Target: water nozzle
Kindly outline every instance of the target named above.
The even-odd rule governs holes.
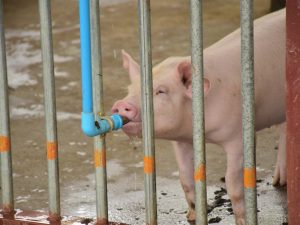
[[[130,121],[127,117],[121,116],[123,122],[123,126],[124,125],[130,122]]]

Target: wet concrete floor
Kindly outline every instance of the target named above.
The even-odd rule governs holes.
[[[4,0],[8,70],[10,93],[10,104],[15,207],[22,209],[47,210],[47,174],[43,104],[43,93],[39,28],[38,0],[33,0]],[[93,166],[93,146],[92,139],[85,137],[80,130],[81,96],[80,83],[80,61],[78,13],[77,0],[52,0],[53,36],[56,84],[56,98],[58,118],[58,131],[62,214],[84,217],[95,217],[95,198]],[[130,139],[120,131],[107,135],[109,216],[112,220],[134,224],[144,224],[143,167],[142,161],[143,157],[140,139]],[[132,0],[115,1],[103,0],[101,10],[102,44],[105,103],[106,114],[110,114],[110,109],[115,100],[122,98],[126,93],[126,86],[130,83],[126,73],[122,68],[120,52],[123,48],[139,61],[137,2]],[[154,64],[170,56],[178,56],[189,55],[189,8],[188,1],[174,0],[152,0],[152,30],[153,60]],[[259,217],[262,224],[283,224],[286,213],[281,204],[285,205],[284,190],[278,191],[270,185],[277,152],[278,126],[258,132],[257,160],[259,184]],[[179,182],[177,168],[170,143],[162,140],[156,140],[158,205],[159,224],[186,224],[185,215],[187,208]],[[204,2],[205,47],[239,27],[239,0],[211,0]],[[214,201],[215,192],[226,185],[219,179],[224,176],[225,166],[225,154],[217,146],[207,145],[207,172],[210,202]],[[221,221],[215,224],[233,224],[233,218],[227,203],[222,207],[218,207],[210,214],[210,218],[220,217]],[[255,16],[259,17],[267,13],[269,8],[269,0],[256,0],[255,5]]]

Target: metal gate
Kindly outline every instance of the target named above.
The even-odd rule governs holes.
[[[241,42],[243,110],[244,176],[244,190],[246,202],[246,217],[247,225],[257,224],[256,175],[255,163],[254,92],[253,37],[253,0],[241,0]],[[191,28],[191,49],[193,73],[193,126],[195,181],[196,199],[197,225],[207,224],[206,169],[205,151],[203,73],[203,55],[202,0],[190,0]],[[142,103],[144,162],[146,224],[153,225],[158,224],[157,217],[155,161],[155,150],[153,126],[152,73],[150,7],[150,0],[139,0],[139,19],[140,41]],[[53,56],[50,0],[39,0],[43,66],[45,117],[46,127],[47,145],[49,200],[49,224],[61,224],[59,180],[57,149],[57,138]],[[99,12],[99,0],[79,0],[82,58],[82,74],[86,73],[88,78],[84,77],[82,81],[88,88],[83,90],[83,95],[87,94],[90,102],[87,108],[93,116],[104,115],[103,98],[102,75]],[[11,158],[11,147],[7,84],[6,57],[3,20],[3,4],[1,0],[0,5],[0,109],[0,140],[2,195],[2,211],[3,219],[0,220],[2,224],[35,224],[33,223],[14,220],[14,206]],[[96,179],[97,224],[113,224],[108,222],[107,184],[106,169],[105,136],[94,137],[94,155]],[[294,214],[290,214],[290,218],[295,218]],[[95,126],[93,119],[91,126]],[[300,211],[298,202],[298,215]]]

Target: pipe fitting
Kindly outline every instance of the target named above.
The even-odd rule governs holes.
[[[123,125],[127,123],[128,119],[119,115],[120,114],[114,114],[108,117],[105,117],[95,116],[94,113],[88,113],[82,112],[82,124],[81,126],[82,130],[87,136],[92,137],[105,134],[113,130],[117,130],[123,127]]]

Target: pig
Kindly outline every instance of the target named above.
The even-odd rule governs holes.
[[[243,193],[243,155],[242,142],[241,71],[240,28],[204,50],[204,77],[205,137],[207,143],[213,143],[222,147],[226,153],[227,165],[225,178],[227,191],[232,203],[235,219],[237,225],[245,225],[245,213]],[[193,153],[192,110],[192,78],[191,57],[170,57],[153,67],[153,91],[154,113],[155,137],[172,141],[179,170],[179,176],[189,207],[189,211],[187,217],[189,221],[195,220],[195,205]],[[278,154],[273,181],[274,185],[286,185],[285,137],[285,9],[254,20],[254,56],[255,78],[255,111],[256,115],[255,126],[257,131],[275,124],[282,124]],[[128,88],[128,94],[124,99],[116,101],[112,108],[112,112],[129,118],[130,122],[123,127],[123,131],[128,135],[141,137],[141,128],[140,65],[126,52],[122,50],[123,67],[128,71],[131,83]]]

